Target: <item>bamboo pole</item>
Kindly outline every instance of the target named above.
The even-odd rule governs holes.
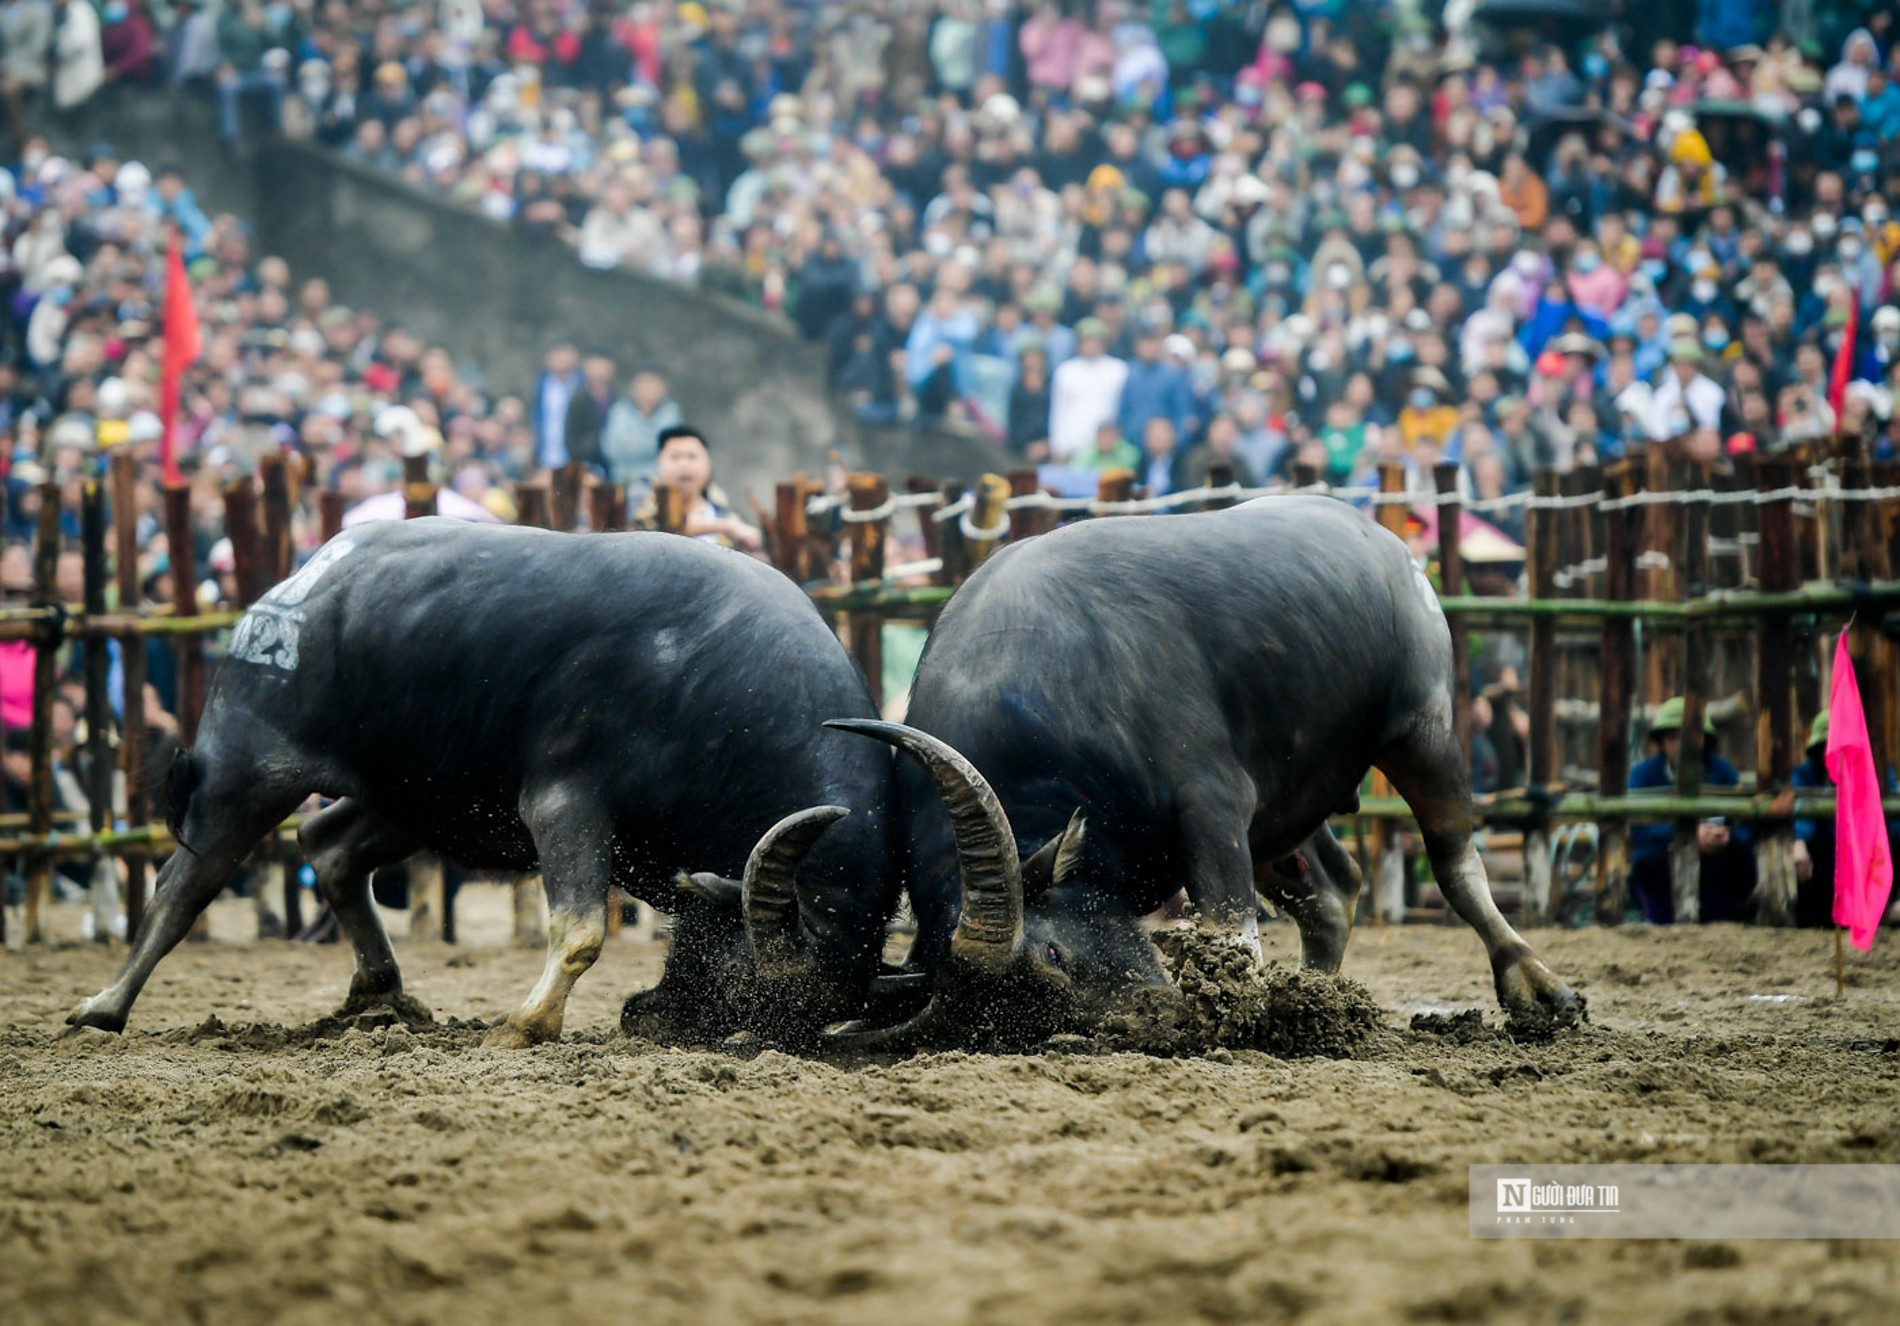
[[[1626,793],[1629,768],[1629,722],[1633,676],[1633,628],[1629,619],[1605,618],[1601,627],[1598,738],[1599,789],[1608,797]],[[1629,862],[1627,823],[1613,820],[1600,826],[1597,863],[1595,918],[1599,926],[1621,924],[1627,902]],[[1605,592],[1611,601],[1634,596],[1636,588],[1635,556],[1640,542],[1639,516],[1633,508],[1604,514]],[[1615,463],[1605,474],[1606,491],[1614,498],[1635,491],[1635,471],[1631,461]]]
[[[256,519],[256,492],[248,477],[230,481],[223,491],[225,533],[231,544],[238,606],[247,607],[263,594],[274,580],[261,560],[263,555]]]
[[[932,520],[938,526],[941,566],[933,584],[939,586],[953,586],[961,582],[969,573],[973,565],[970,546],[963,533],[961,518],[952,518],[941,522]],[[962,482],[951,480],[941,486],[939,509],[953,506],[963,498],[968,490]]]
[[[404,485],[404,519],[420,519],[436,514],[437,504],[437,491],[430,474],[429,457],[426,453],[403,457]],[[570,506],[565,523],[560,522],[558,509],[556,515],[556,528],[571,529],[573,525],[573,513]]]
[[[882,612],[874,606],[853,611],[850,620],[851,651],[869,683],[874,706],[882,707]],[[889,516],[850,524],[851,578],[855,583],[883,576],[889,525]],[[854,472],[848,480],[850,509],[858,513],[884,506],[890,494],[887,481],[880,475]]]
[[[1763,617],[1757,633],[1757,722],[1756,765],[1758,790],[1773,793],[1789,786],[1797,748],[1793,685],[1796,648],[1793,624],[1787,616]],[[1765,593],[1792,590],[1799,579],[1799,550],[1795,534],[1793,504],[1790,498],[1769,499],[1767,495],[1793,485],[1793,466],[1784,459],[1767,459],[1758,466],[1759,585]],[[1760,898],[1759,919],[1766,924],[1787,925],[1794,923],[1797,888],[1793,858],[1794,835],[1791,820],[1770,826],[1757,840],[1757,874]]]
[[[909,494],[920,499],[927,495],[936,500],[929,502],[921,502],[912,511],[918,523],[921,546],[925,559],[941,559],[941,525],[933,519],[934,513],[942,505],[941,486],[938,481],[927,476],[911,475],[906,479],[905,490]]]
[[[584,467],[580,462],[570,461],[553,473],[551,497],[552,528],[564,532],[572,532],[577,524]]]
[[[109,693],[109,639],[96,636],[85,641],[83,669],[85,693],[86,745],[86,788],[90,829],[96,836],[110,825],[113,807],[113,761],[110,741],[112,722]],[[100,480],[88,477],[82,489],[83,604],[88,612],[105,613],[107,603],[106,496]],[[114,923],[118,921],[121,905],[116,866],[102,853],[93,859],[89,895],[97,940],[110,943]]]
[[[1010,527],[1006,534],[988,538],[967,536],[973,569],[981,566],[1006,537],[1015,538],[1014,526],[1017,513],[1008,512],[1006,504],[1012,493],[1014,485],[1002,475],[986,474],[977,483],[975,500],[970,516],[970,528],[979,535],[1006,525]]]
[[[1676,796],[1686,799],[1699,796],[1704,780],[1704,744],[1703,727],[1709,658],[1709,631],[1706,623],[1691,621],[1686,634],[1681,692],[1684,704],[1676,776]],[[1699,821],[1696,817],[1678,816],[1669,857],[1674,920],[1679,924],[1699,921],[1702,856],[1697,840]],[[1707,536],[1709,506],[1705,499],[1680,506],[1676,560],[1680,590],[1690,598],[1701,593],[1706,585],[1708,559]],[[1703,491],[1707,482],[1706,471],[1698,464],[1685,473],[1683,486],[1690,491]]]
[[[1438,517],[1438,546],[1441,594],[1459,595],[1465,586],[1462,550],[1462,508],[1458,494],[1459,464],[1454,461],[1442,461],[1434,468],[1434,485],[1439,496]],[[1465,770],[1470,770],[1472,737],[1470,677],[1469,632],[1454,626],[1450,631],[1453,667],[1453,716],[1455,732]]]
[[[291,479],[284,453],[271,451],[258,458],[263,500],[261,507],[263,562],[270,584],[276,584],[290,575],[294,562],[294,552],[291,525]]]
[[[36,641],[30,738],[31,779],[29,789],[30,832],[35,839],[44,839],[51,830],[54,797],[52,737],[52,713],[57,681],[58,634],[51,633]],[[49,482],[39,485],[39,506],[34,553],[33,604],[48,609],[58,603],[57,562],[59,553],[61,493],[59,484]],[[52,859],[36,851],[28,856],[24,918],[24,941],[29,944],[42,943],[45,937],[43,911],[50,902]]]
[[[772,550],[773,561],[780,571],[801,584],[809,578],[808,563],[808,522],[801,487],[795,482],[783,482],[775,486],[775,517]]]
[[[1559,766],[1557,757],[1555,621],[1540,617],[1532,622],[1528,659],[1531,730],[1527,776],[1534,787],[1554,783]],[[1531,598],[1542,601],[1554,600],[1559,544],[1560,511],[1551,506],[1532,506],[1528,520],[1528,568]],[[1551,913],[1552,870],[1548,826],[1540,821],[1526,831],[1523,850],[1526,879],[1523,914],[1528,924],[1542,921]],[[1548,467],[1533,474],[1533,494],[1545,503],[1558,496],[1558,475]]]
[[[319,491],[318,500],[321,540],[326,543],[341,531],[345,505],[342,493],[329,489]]]
[[[530,483],[521,485],[518,491],[517,523],[523,526],[538,528],[549,528],[548,489],[541,484]],[[661,490],[656,486],[655,495],[657,499]]]
[[[1111,469],[1102,472],[1098,478],[1097,500],[1103,502],[1124,502],[1132,499],[1136,475],[1132,469]]]
[[[191,515],[191,489],[182,481],[165,485],[164,495],[174,612],[181,621],[193,618],[197,613],[196,587],[197,577]],[[203,700],[204,666],[202,627],[178,633],[177,642],[178,716],[183,743],[188,746],[194,741]]]
[[[1403,921],[1405,907],[1404,855],[1398,823],[1389,816],[1372,820],[1372,900],[1375,923],[1382,925]],[[1403,540],[1410,508],[1396,502],[1379,504],[1375,509],[1376,522]],[[1379,484],[1382,495],[1405,492],[1407,475],[1404,466],[1392,462],[1379,465]],[[1384,773],[1375,769],[1372,775],[1371,792],[1374,798],[1384,799],[1393,796],[1394,787]],[[1213,484],[1214,476],[1210,467],[1209,482]]]
[[[126,824],[143,825],[147,818],[145,782],[146,731],[144,717],[144,695],[148,670],[145,638],[135,625],[119,634],[122,663],[121,765],[123,774]],[[110,469],[117,564],[118,606],[122,614],[133,614],[141,609],[137,540],[137,473],[134,459],[121,448],[113,453]],[[136,850],[126,856],[126,931],[128,940],[135,936],[144,916],[146,856]]]

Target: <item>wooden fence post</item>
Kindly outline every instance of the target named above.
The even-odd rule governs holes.
[[[1598,741],[1599,793],[1607,798],[1626,795],[1630,763],[1628,735],[1633,684],[1633,627],[1629,619],[1610,616],[1601,623]],[[1619,818],[1603,821],[1598,829],[1595,919],[1599,925],[1620,925],[1626,907],[1629,864],[1628,822]],[[1627,508],[1601,513],[1607,599],[1613,602],[1628,602],[1636,599],[1636,555],[1640,540],[1643,508]],[[1605,474],[1605,496],[1616,501],[1637,492],[1635,464],[1627,460],[1614,463]]]
[[[181,480],[164,486],[164,498],[174,612],[183,619],[197,615],[197,570],[191,511],[191,488]],[[178,717],[183,745],[191,745],[195,738],[203,701],[205,661],[202,635],[183,632],[172,637],[177,656]]]
[[[942,526],[933,519],[934,512],[942,505],[942,488],[938,481],[926,476],[913,475],[906,478],[905,491],[920,501],[912,509],[918,524],[922,552],[925,559],[941,559],[941,540]],[[929,502],[921,500],[926,496],[936,500]]]
[[[261,562],[262,552],[256,517],[256,492],[250,478],[238,478],[227,484],[223,492],[225,533],[231,544],[238,606],[247,607],[258,599],[275,580]]]
[[[282,581],[290,575],[295,559],[291,526],[291,482],[285,455],[280,452],[267,452],[258,459],[262,493],[262,545],[266,587]]]
[[[570,461],[553,473],[551,480],[551,527],[562,532],[572,532],[577,524],[584,467],[580,462]]]
[[[123,774],[126,824],[137,828],[148,821],[145,788],[145,750],[144,695],[148,670],[146,638],[137,629],[127,629],[120,637],[122,667],[121,766]],[[128,616],[139,612],[142,597],[138,569],[137,526],[137,470],[134,458],[121,447],[113,453],[110,464],[111,494],[117,564],[118,608]],[[139,851],[126,856],[127,876],[125,890],[127,940],[135,937],[144,916],[146,855]]]
[[[1526,780],[1533,789],[1546,792],[1558,779],[1557,757],[1555,620],[1540,616],[1531,621],[1528,661],[1531,729]],[[1534,501],[1528,516],[1529,571],[1532,600],[1555,599],[1561,510],[1554,504],[1559,494],[1558,474],[1549,468],[1538,470],[1533,477]],[[1527,923],[1546,919],[1556,900],[1551,898],[1552,870],[1549,825],[1542,818],[1525,833],[1523,851],[1526,880],[1523,913]]]
[[[530,483],[521,485],[518,491],[517,523],[523,526],[537,528],[548,528],[548,490],[545,486]]]
[[[1007,511],[1007,501],[1012,496],[1014,485],[1002,476],[987,473],[978,481],[973,509],[969,514],[970,528],[979,535],[1008,526],[1008,536],[1013,538],[1016,517],[1023,513]],[[1004,535],[998,534],[992,537],[967,538],[972,570],[981,565],[1001,542]]]
[[[946,586],[958,584],[968,575],[973,566],[969,544],[963,535],[961,519],[955,517],[939,522],[932,517],[932,523],[938,526],[941,567],[935,583]],[[954,506],[963,499],[968,490],[963,482],[951,480],[941,486],[939,510]]]
[[[1097,501],[1106,503],[1132,500],[1136,475],[1132,469],[1111,469],[1102,472],[1098,479]]]
[[[1758,791],[1778,793],[1789,787],[1798,747],[1794,695],[1795,634],[1791,618],[1784,613],[1762,618],[1758,624],[1756,683],[1757,713],[1756,767]],[[1765,459],[1758,467],[1759,588],[1764,593],[1782,593],[1799,587],[1799,553],[1795,535],[1792,496],[1774,496],[1795,485],[1794,466],[1785,459]],[[1760,900],[1759,918],[1763,923],[1787,926],[1794,922],[1797,887],[1793,858],[1794,833],[1791,819],[1761,826],[1757,842],[1757,871]]]
[[[795,482],[786,482],[775,485],[775,537],[772,548],[774,564],[788,577],[801,584],[808,579],[808,523],[801,486]]]
[[[112,820],[114,764],[109,743],[112,720],[109,695],[109,640],[103,635],[89,634],[84,643],[84,670],[86,737],[86,793],[89,805],[89,827],[95,836],[105,831]],[[83,608],[89,618],[102,617],[107,611],[106,499],[99,479],[87,478],[82,491]],[[113,925],[121,918],[117,868],[104,850],[94,849],[88,898],[99,942],[111,942]]]
[[[437,491],[430,474],[430,458],[426,453],[403,457],[404,485],[404,519],[420,519],[437,513]],[[573,527],[573,513],[570,506],[566,523],[559,523],[558,512],[556,528],[567,530]]]
[[[1024,506],[1010,510],[1010,539],[1019,540],[1045,532],[1056,524],[1056,513],[1046,508],[1033,506]],[[1037,470],[1011,470],[1007,476],[1011,497],[1030,497],[1040,492]]]
[[[447,912],[444,869],[441,859],[432,853],[423,852],[410,857],[407,863],[410,909],[410,942],[421,944],[443,942],[452,929]]]
[[[29,835],[42,842],[51,831],[54,794],[51,740],[52,712],[57,680],[57,656],[61,641],[56,627],[44,622],[34,640],[35,659],[30,740]],[[59,484],[49,481],[39,486],[39,507],[34,552],[34,581],[31,602],[35,608],[50,609],[58,605],[57,570],[60,534],[61,492]],[[50,855],[37,848],[28,855],[23,938],[30,945],[45,941],[43,911],[49,903],[53,862]]]
[[[1691,619],[1685,629],[1682,697],[1684,702],[1675,794],[1683,798],[1700,796],[1704,779],[1704,744],[1703,727],[1709,659],[1709,626]],[[1697,843],[1698,818],[1677,817],[1670,858],[1674,918],[1677,923],[1691,923],[1700,920],[1699,895],[1702,857]],[[1707,538],[1709,505],[1706,496],[1693,498],[1682,505],[1676,559],[1679,586],[1684,600],[1696,598],[1707,589]],[[1698,464],[1688,467],[1685,486],[1692,494],[1706,490],[1706,468]]]
[[[321,540],[326,543],[341,531],[345,504],[343,495],[335,490],[325,489],[318,492],[318,503]]]
[[[1403,846],[1397,822],[1386,818],[1374,819],[1372,830],[1372,897],[1376,920],[1382,923],[1402,923],[1405,909],[1405,876]],[[1376,522],[1403,539],[1410,507],[1401,502],[1381,502],[1374,507]],[[1407,487],[1405,466],[1394,463],[1383,463],[1378,467],[1381,496],[1403,493]],[[1395,789],[1383,773],[1375,770],[1372,779],[1372,794],[1376,799],[1395,795]]]
[[[1437,520],[1441,594],[1449,598],[1464,594],[1464,570],[1462,556],[1462,508],[1458,491],[1460,464],[1454,461],[1442,461],[1434,467],[1434,485],[1439,497]],[[1453,666],[1453,708],[1454,726],[1464,768],[1468,771],[1471,766],[1471,716],[1469,634],[1455,616],[1449,619]]]
[[[851,652],[864,673],[871,690],[873,704],[881,708],[884,699],[882,684],[882,614],[874,608],[850,613]],[[862,584],[883,577],[890,517],[886,515],[874,520],[862,520],[849,525],[852,584]],[[855,513],[874,511],[886,505],[890,486],[881,474],[853,473],[848,479],[849,507]]]

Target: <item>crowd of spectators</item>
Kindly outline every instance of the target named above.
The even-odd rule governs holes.
[[[1691,4],[1694,42],[1655,34],[1669,25],[1565,30],[1563,42],[1504,40],[1457,5],[1071,0],[642,3],[230,4],[174,8],[156,22],[142,0],[113,0],[88,27],[85,1],[12,0],[0,12],[9,114],[39,96],[58,115],[106,84],[150,78],[215,94],[225,136],[240,137],[248,98],[265,120],[529,231],[562,235],[590,266],[626,266],[776,308],[829,350],[831,382],[869,423],[915,420],[982,430],[1062,475],[1133,464],[1152,493],[1191,484],[1217,462],[1262,483],[1304,460],[1338,484],[1365,480],[1380,461],[1462,460],[1476,493],[1510,492],[1543,463],[1565,467],[1664,439],[1706,460],[1845,429],[1892,447],[1894,364],[1900,353],[1900,225],[1890,215],[1900,161],[1900,50],[1890,9],[1853,0],[1786,11],[1743,0]],[[1848,327],[1858,326],[1850,389],[1836,419],[1827,377]]]
[[[1608,458],[1635,440],[1681,440],[1703,460],[1834,431],[1865,430],[1890,447],[1900,231],[1889,211],[1900,171],[1900,52],[1889,8],[1854,1],[1796,9],[1725,0],[1687,6],[1693,41],[1667,36],[1666,18],[1635,31],[1568,29],[1564,43],[1498,42],[1456,4],[1439,13],[1407,4],[951,0],[911,3],[482,4],[451,0],[436,7],[242,5],[186,12],[168,45],[168,77],[215,88],[234,137],[244,92],[259,88],[284,127],[529,231],[563,235],[591,266],[628,266],[777,308],[830,349],[832,383],[872,423],[913,419],[985,430],[1029,458],[1083,471],[1135,461],[1151,489],[1188,483],[1217,461],[1264,482],[1304,457],[1338,483],[1363,479],[1379,460],[1461,458],[1479,490],[1511,490],[1536,466]],[[1838,421],[1824,388],[1851,303],[1860,305],[1856,380]]]

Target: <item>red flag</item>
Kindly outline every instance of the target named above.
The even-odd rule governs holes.
[[[1826,764],[1837,790],[1834,922],[1849,929],[1851,942],[1864,952],[1870,948],[1877,925],[1884,915],[1893,881],[1893,864],[1881,802],[1881,782],[1875,767],[1865,716],[1847,644],[1847,631],[1838,636],[1833,665]]]
[[[1845,394],[1852,375],[1860,311],[1860,302],[1858,290],[1850,292],[1845,325],[1830,376],[1828,401],[1837,422],[1843,418]]]
[[[163,350],[160,381],[160,410],[161,426],[160,453],[164,479],[168,484],[179,480],[174,439],[174,424],[179,405],[180,384],[185,368],[198,359],[202,350],[200,329],[184,264],[182,242],[175,227],[170,237],[162,315]]]

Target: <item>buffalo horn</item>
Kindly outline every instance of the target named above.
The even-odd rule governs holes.
[[[761,837],[747,861],[743,881],[743,914],[745,931],[758,970],[765,976],[783,975],[810,964],[802,942],[795,876],[800,864],[826,830],[851,812],[844,807],[825,805],[805,809],[780,820]]]
[[[978,958],[1014,955],[1023,935],[1023,888],[1013,831],[995,793],[975,767],[950,745],[931,735],[900,724],[871,720],[831,720],[826,725],[882,740],[908,752],[922,764],[933,779],[952,823],[961,876],[961,907],[954,947],[965,955]]]

